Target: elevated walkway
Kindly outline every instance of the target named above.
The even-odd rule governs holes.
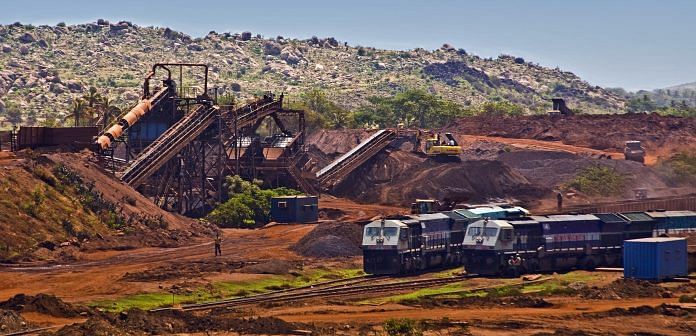
[[[386,147],[396,136],[396,131],[389,129],[386,129],[378,131],[349,151],[341,156],[315,174],[319,183],[323,189],[329,189],[343,180],[349,174],[369,159]]]

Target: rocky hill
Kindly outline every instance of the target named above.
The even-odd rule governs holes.
[[[446,44],[434,52],[421,49],[397,51],[351,46],[332,38],[291,39],[282,37],[266,38],[246,32],[237,34],[211,32],[203,38],[194,38],[168,28],[143,27],[127,22],[110,23],[104,19],[97,22],[77,25],[37,26],[19,24],[0,25],[0,102],[0,110],[7,110],[6,105],[19,106],[26,123],[40,123],[47,118],[61,118],[66,116],[73,98],[82,95],[91,85],[103,90],[122,107],[133,105],[138,98],[142,78],[154,62],[199,62],[211,65],[211,83],[244,99],[268,90],[300,93],[310,88],[321,88],[340,105],[347,108],[355,108],[366,102],[367,97],[390,95],[405,88],[423,88],[464,105],[475,105],[492,98],[506,99],[524,106],[530,112],[543,111],[551,107],[546,98],[557,96],[566,97],[570,106],[589,113],[621,112],[625,107],[625,99],[599,87],[591,85],[570,72],[542,67],[513,56],[501,56],[496,59],[485,59]]]

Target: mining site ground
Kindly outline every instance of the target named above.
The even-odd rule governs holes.
[[[381,215],[406,213],[413,198],[456,198],[460,201],[478,201],[482,198],[508,196],[526,203],[535,212],[555,207],[554,188],[567,182],[585,166],[604,163],[624,173],[628,182],[625,194],[598,198],[580,194],[567,199],[569,205],[633,199],[631,188],[646,187],[653,196],[672,197],[695,192],[693,186],[670,185],[659,170],[662,160],[678,150],[692,134],[687,131],[674,141],[660,131],[650,136],[648,165],[623,160],[617,144],[594,144],[582,138],[546,140],[543,132],[500,134],[500,130],[479,127],[479,132],[469,132],[466,124],[460,124],[462,132],[456,134],[465,149],[461,162],[438,163],[412,151],[407,141],[387,149],[354,172],[333,192],[320,197],[320,223],[303,225],[271,224],[259,229],[220,229],[183,217],[162,211],[140,194],[109,177],[87,153],[22,152],[0,155],[2,231],[14,233],[1,238],[7,263],[0,265],[0,325],[6,325],[4,332],[51,327],[47,332],[63,335],[102,334],[293,334],[303,330],[325,335],[385,335],[384,323],[411,323],[427,335],[687,335],[696,333],[693,302],[696,291],[695,281],[656,284],[622,279],[620,272],[580,271],[544,275],[532,280],[464,276],[461,268],[439,270],[408,277],[366,278],[361,269],[361,224]],[[68,182],[77,178],[63,169],[81,176],[80,181],[93,184],[101,200],[121,204],[120,213],[135,224],[118,230],[96,224],[95,212],[75,210],[78,193]],[[308,138],[315,170],[372,133],[364,130],[321,131]],[[265,300],[237,300],[208,309],[186,311],[191,304],[254,296]],[[27,191],[42,190],[47,196],[40,205],[34,204],[35,216],[23,213],[34,202]],[[90,238],[75,242],[61,233],[68,218],[73,229]],[[214,232],[222,232],[222,257],[213,256]],[[42,247],[24,255],[16,252],[34,243]],[[172,308],[154,313],[147,310],[159,308]]]

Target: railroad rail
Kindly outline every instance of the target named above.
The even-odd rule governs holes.
[[[393,140],[396,135],[396,131],[389,129],[384,129],[378,131],[349,151],[341,156],[319,171],[316,175],[321,186],[325,189],[329,189],[343,180],[349,174],[369,159],[386,147]]]
[[[183,305],[180,310],[191,311],[206,310],[234,306],[242,306],[260,303],[279,302],[284,302],[320,298],[348,296],[406,290],[418,289],[458,282],[472,277],[476,275],[468,275],[447,278],[421,279],[381,283],[373,283],[379,279],[387,278],[389,277],[368,278],[346,284],[336,284],[328,287],[301,291],[272,293],[272,295],[243,297],[238,298],[206,303]],[[366,282],[371,282],[368,284],[362,284]]]

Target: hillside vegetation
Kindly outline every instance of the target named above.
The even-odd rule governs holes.
[[[503,55],[495,59],[485,59],[446,44],[434,51],[419,49],[403,51],[384,50],[351,45],[329,38],[292,39],[281,37],[265,38],[248,33],[236,34],[211,32],[203,38],[194,38],[167,28],[143,27],[127,22],[110,23],[104,19],[97,22],[77,25],[35,26],[17,23],[0,27],[0,118],[13,123],[40,124],[70,123],[71,110],[76,108],[76,99],[88,93],[90,87],[98,88],[102,95],[112,100],[108,103],[123,108],[134,105],[141,92],[142,79],[155,62],[193,62],[209,64],[212,85],[242,101],[265,91],[286,92],[292,100],[313,89],[320,89],[337,107],[352,111],[378,108],[397,93],[412,90],[429,93],[459,108],[476,108],[486,102],[505,102],[522,106],[525,113],[543,112],[550,108],[549,98],[553,96],[565,97],[573,108],[586,113],[621,112],[625,107],[625,98],[603,89],[589,84],[570,72],[542,67],[518,57]],[[185,82],[187,88],[201,83]],[[340,119],[329,122],[341,123]],[[368,123],[376,120],[361,120]]]

